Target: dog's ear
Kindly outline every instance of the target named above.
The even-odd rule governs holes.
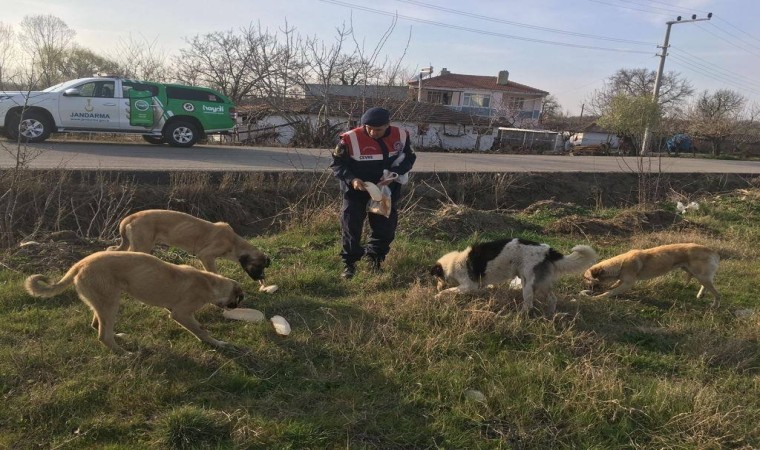
[[[245,268],[250,263],[251,259],[250,255],[246,254],[242,254],[239,259],[239,263]]]
[[[265,261],[265,267],[269,267],[271,263],[271,259],[266,255],[264,255]]]
[[[440,278],[445,278],[445,276],[443,268],[441,264],[440,263],[436,263],[436,265],[432,266],[430,269],[430,274],[435,277]]]

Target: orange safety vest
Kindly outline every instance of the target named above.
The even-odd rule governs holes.
[[[342,141],[347,145],[352,159],[358,161],[383,161],[383,156],[382,149],[376,140],[370,137],[366,132],[362,125],[345,133],[341,137]],[[389,134],[381,139],[385,144],[388,150],[388,156],[391,161],[403,151],[407,137],[407,133],[405,129],[391,126]]]

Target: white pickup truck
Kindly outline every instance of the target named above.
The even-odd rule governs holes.
[[[226,96],[208,88],[132,80],[118,77],[93,77],[67,81],[41,91],[19,92],[0,91],[0,124],[9,138],[26,142],[43,142],[54,132],[94,132],[140,134],[148,142],[155,144],[168,143],[173,146],[190,147],[208,134],[226,133],[234,129],[236,118],[236,108]]]

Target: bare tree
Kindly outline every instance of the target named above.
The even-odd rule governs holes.
[[[600,116],[606,113],[615,97],[622,95],[633,97],[652,96],[654,88],[656,73],[645,68],[637,69],[620,69],[606,80],[604,86],[592,94],[588,103],[591,114]],[[672,72],[663,75],[658,102],[663,113],[667,115],[673,114],[680,110],[686,101],[694,92],[690,83],[685,79],[681,78],[680,74]]]
[[[4,24],[0,21],[0,91],[6,89],[8,83],[14,76],[13,68],[11,66],[11,62],[14,61],[14,53],[15,35],[12,26]]]
[[[692,136],[706,141],[710,143],[713,155],[720,155],[722,146],[729,138],[746,133],[748,127],[754,125],[757,108],[746,109],[747,98],[737,92],[725,89],[721,89],[711,93],[707,91],[702,92],[699,97],[689,110],[688,116],[689,120],[689,131]]]
[[[552,95],[547,95],[549,96],[544,97],[542,101],[541,112],[539,118],[539,123],[543,124],[553,122],[562,115],[562,108],[559,102],[556,97]]]
[[[19,38],[24,48],[32,52],[37,63],[41,82],[45,86],[50,86],[62,80],[57,70],[68,49],[69,50],[76,32],[70,28],[64,21],[52,14],[43,15],[25,16],[21,23],[22,31]]]
[[[120,40],[110,58],[117,63],[119,67],[117,71],[122,75],[129,78],[162,82],[170,81],[170,78],[167,61],[167,56],[165,52],[157,47],[158,38],[150,40],[141,35],[139,39],[130,35],[128,39]]]
[[[90,77],[98,73],[115,73],[118,69],[118,63],[96,54],[90,50],[79,46],[75,44],[63,54],[59,62],[56,71],[62,79],[73,79],[77,78]]]
[[[287,53],[287,46],[281,45],[276,35],[250,24],[247,28],[241,28],[238,33],[231,31],[210,33],[196,36],[186,41],[189,47],[180,50],[180,55],[176,58],[177,78],[182,82],[204,85],[218,89],[237,103],[241,101],[243,97],[262,93],[261,87],[266,83],[273,83],[272,79],[280,79],[287,69],[281,65],[291,59]]]

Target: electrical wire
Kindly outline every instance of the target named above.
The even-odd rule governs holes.
[[[677,65],[685,66],[693,72],[730,86],[746,91],[748,91],[755,95],[760,95],[760,90],[753,89],[745,85],[738,84],[735,80],[708,72],[704,70],[689,60],[677,55],[671,55]]]
[[[755,56],[760,57],[760,54],[752,51],[736,44],[725,38],[711,31],[703,26],[699,24],[695,24],[698,28],[715,37],[721,40],[738,49],[742,50]]]
[[[336,0],[319,0],[319,1],[345,7],[387,16],[400,18],[411,21],[435,26],[480,34],[484,35],[537,43],[566,47],[615,52],[621,53],[646,54],[651,52],[637,50],[602,47],[539,39],[494,32],[473,28],[455,25],[403,15],[396,13],[392,13],[363,6],[344,2]]]
[[[669,15],[653,12],[652,10],[648,10],[631,7],[624,6],[603,1],[599,0],[588,0],[588,1],[600,4],[602,4],[619,8],[631,10],[653,14],[662,17],[669,17]]]
[[[728,70],[714,64],[701,57],[700,57],[681,48],[673,46],[669,46],[669,54],[674,51],[678,53],[683,53],[689,57],[692,61],[696,60],[701,61],[701,63],[695,62],[693,63],[708,70],[717,72],[733,79],[740,78],[741,82],[760,88],[760,82],[755,78],[747,77],[739,74],[734,71]]]
[[[542,31],[573,36],[593,39],[652,46],[656,46],[656,43],[617,38],[576,32],[522,23],[481,15],[459,10],[438,6],[415,0],[396,0],[399,2],[450,13],[461,16],[464,16],[492,22],[505,24],[520,27]]]
[[[746,35],[751,38],[760,42],[760,38],[756,37],[753,35],[745,31],[729,22],[724,19],[717,17],[717,21],[718,20],[725,23],[735,29]]]
[[[760,47],[757,46],[757,44],[750,43],[745,40],[741,37],[721,27],[715,23],[710,23],[711,26],[716,28],[722,32],[730,36],[739,41],[743,44],[753,48],[758,51],[760,51]]]

